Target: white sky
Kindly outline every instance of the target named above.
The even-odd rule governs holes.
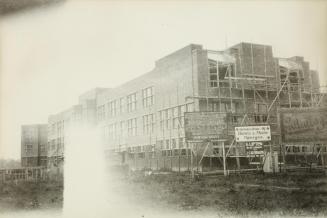
[[[1,82],[0,97],[0,158],[20,158],[20,128],[21,124],[46,123],[48,115],[65,109],[76,103],[78,95],[95,87],[113,87],[151,70],[154,66],[154,61],[174,51],[191,43],[202,44],[205,48],[222,50],[229,46],[243,41],[273,45],[274,56],[288,57],[298,55],[311,62],[311,68],[320,70],[321,84],[327,85],[327,66],[325,62],[327,55],[327,1],[306,1],[294,2],[290,1],[258,2],[217,2],[211,1],[198,3],[192,2],[157,2],[79,1],[74,0],[51,8],[38,9],[4,18],[0,22],[0,76]]]

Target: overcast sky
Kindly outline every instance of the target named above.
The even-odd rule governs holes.
[[[285,2],[281,1],[269,2],[216,2],[212,1],[197,3],[187,2],[177,3],[173,1],[163,2],[149,2],[69,1],[64,4],[60,4],[49,8],[35,9],[0,19],[1,99],[0,158],[20,158],[20,128],[21,124],[46,123],[48,115],[59,112],[76,103],[78,95],[95,87],[113,87],[151,70],[154,66],[154,61],[174,51],[191,43],[202,44],[205,48],[221,50],[242,41],[272,45],[274,56],[287,57],[298,55],[311,62],[311,68],[319,70],[322,84],[327,84],[327,66],[325,62],[327,55],[327,1],[319,1]]]

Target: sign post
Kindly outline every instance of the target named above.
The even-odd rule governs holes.
[[[222,139],[226,139],[227,131],[227,113],[215,112],[184,112],[184,122],[185,138],[187,142],[194,141],[198,141],[203,142],[213,140]],[[194,179],[194,171],[193,166],[194,164],[193,153],[194,147],[192,142],[191,144],[191,174]],[[223,156],[224,162],[224,174],[227,175],[226,168],[226,158],[225,149],[223,148],[224,152]],[[196,153],[197,155],[200,150],[201,152],[203,147],[197,147]],[[202,157],[199,162],[196,159],[198,169],[198,164],[202,161]],[[205,150],[204,148],[202,156],[203,157]]]
[[[226,165],[226,157],[225,146],[223,142],[223,164],[224,176],[227,176]]]
[[[292,143],[315,142],[319,143],[323,142],[327,142],[327,108],[308,108],[304,109],[280,109],[280,117],[282,141],[284,143]]]
[[[271,164],[273,172],[274,174],[275,172],[275,163],[274,159],[273,150],[271,142],[269,142],[270,156],[271,160]]]
[[[270,162],[273,169],[272,171],[275,172],[274,165],[274,161],[272,145],[270,141],[271,141],[271,133],[270,126],[268,125],[263,125],[261,126],[247,126],[235,127],[235,138],[236,142],[241,142],[252,143],[252,144],[247,146],[247,150],[250,151],[250,155],[255,155],[253,156],[260,155],[258,156],[263,155],[263,149],[262,145],[258,142],[269,141],[270,151],[270,158],[268,158],[272,161]]]
[[[193,143],[191,143],[191,177],[193,181],[194,179],[194,170],[193,161],[194,163],[193,158]]]
[[[270,126],[268,125],[264,126],[249,126],[235,127],[235,134],[236,142],[251,142],[270,141],[271,139],[271,135]]]
[[[327,141],[327,107],[319,107],[315,108],[311,107],[312,108],[303,108],[279,109],[279,122],[281,133],[281,144],[284,145],[288,143],[299,145],[306,143],[311,144],[321,144],[323,145],[321,149],[322,150]],[[321,152],[321,163],[324,168],[324,152],[319,151]],[[285,157],[285,147],[283,146]],[[285,166],[286,164],[284,160]]]
[[[227,118],[226,113],[212,112],[184,112],[184,121],[185,137],[189,140],[204,140],[221,138],[226,136],[227,128],[226,122]]]

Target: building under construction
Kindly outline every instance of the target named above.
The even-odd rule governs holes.
[[[184,171],[195,169],[202,172],[225,169],[229,170],[256,169],[261,168],[269,153],[271,160],[275,160],[276,170],[286,163],[298,165],[296,158],[289,158],[295,155],[314,156],[318,166],[324,163],[318,159],[326,155],[326,147],[319,145],[316,151],[314,143],[282,145],[278,115],[281,108],[315,108],[327,103],[320,91],[318,73],[310,69],[309,63],[305,61],[303,57],[278,58],[273,56],[272,47],[268,45],[241,43],[222,51],[206,50],[200,45],[190,45],[175,52],[157,61],[153,70],[116,88],[110,89],[99,95],[97,99],[97,124],[103,133],[103,139],[110,159],[116,158],[121,164],[126,164],[133,169],[146,169]],[[212,133],[212,129],[208,129],[200,138],[189,136],[185,129],[185,116],[190,112],[195,112],[223,114],[218,121],[222,126],[216,134]],[[267,142],[252,142],[242,143],[235,141],[235,126],[269,125],[271,132],[271,140]],[[253,144],[259,144],[261,150],[254,154],[248,151]],[[303,151],[300,146],[307,146]]]
[[[326,155],[325,138],[317,141],[318,136],[304,141],[294,140],[283,141],[282,129],[280,123],[280,110],[306,108],[310,109],[327,107],[327,101],[320,89],[318,73],[310,69],[309,63],[302,57],[280,58],[273,57],[272,46],[246,43],[241,43],[222,51],[206,50],[200,45],[192,44],[156,61],[154,69],[147,73],[116,88],[96,88],[80,96],[78,104],[65,111],[49,116],[47,128],[47,145],[45,151],[41,152],[42,160],[47,166],[54,175],[63,174],[64,149],[69,139],[69,129],[74,126],[84,125],[95,126],[100,130],[108,159],[115,163],[127,165],[132,169],[143,169],[185,171],[196,170],[200,172],[225,170],[223,172],[262,169],[266,166],[276,171],[286,166],[322,166]],[[239,141],[235,136],[235,127],[256,126],[269,128],[269,140],[262,141],[258,140]],[[302,119],[291,125],[293,137],[296,131],[308,132],[307,124]],[[327,125],[326,115],[318,119],[318,130]],[[29,160],[24,152],[26,148],[22,146],[22,162],[25,167]],[[22,137],[22,145],[29,146]],[[300,126],[299,130],[294,130],[294,126]],[[319,135],[327,135],[326,131]]]

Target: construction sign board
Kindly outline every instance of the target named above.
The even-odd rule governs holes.
[[[227,133],[227,114],[218,112],[184,112],[184,124],[185,134],[186,140],[209,139],[214,139],[226,137]]]
[[[269,124],[264,126],[249,126],[235,127],[235,136],[236,142],[251,142],[270,141],[271,139],[271,132]]]
[[[282,139],[283,143],[312,142],[327,142],[327,108],[303,108],[301,109],[280,109],[280,117],[281,131]]]
[[[246,145],[246,151],[249,156],[262,156],[264,155],[264,151],[262,142],[247,142]]]

